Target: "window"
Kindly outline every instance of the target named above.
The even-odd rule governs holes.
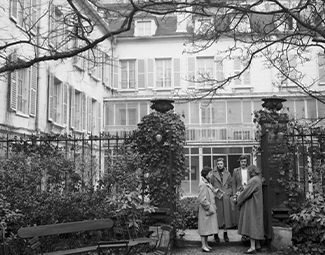
[[[94,78],[96,81],[100,81],[102,78],[102,71],[103,55],[101,51],[97,48],[91,49],[93,50],[88,51],[89,55],[88,61],[89,65],[89,72],[92,78]]]
[[[49,81],[49,99],[48,103],[49,119],[51,121],[54,123],[61,125],[66,125],[67,123],[67,116],[68,94],[68,85],[64,83],[52,74],[50,74]]]
[[[135,35],[140,36],[151,36],[152,34],[151,29],[152,21],[150,20],[146,21],[137,21],[136,24],[136,28],[137,34]]]
[[[86,69],[87,61],[86,63],[88,53],[87,52],[83,52],[73,57],[73,64],[76,69],[80,71],[85,71]],[[77,49],[79,44],[78,41],[78,39],[75,39],[75,46],[74,44],[75,49]]]
[[[244,73],[239,76],[240,77],[235,78],[234,83],[235,86],[250,86],[251,81],[250,76],[250,71],[248,70],[247,69]],[[242,72],[245,67],[246,67],[243,62],[239,57],[236,57],[234,60],[234,75],[237,75]]]
[[[166,88],[166,87],[170,88],[171,86],[171,59],[156,59],[156,87],[159,88]]]
[[[62,47],[62,46],[66,44],[66,42],[64,39],[65,34],[65,30],[64,21],[63,23],[64,16],[62,12],[60,7],[55,5],[51,5],[49,13],[49,36],[48,41],[49,39],[49,45],[51,45],[54,49],[58,49]]]
[[[201,105],[201,123],[204,124],[210,124],[215,123],[215,110],[213,105],[209,102],[203,102]]]
[[[207,85],[210,82],[207,80],[213,79],[214,76],[213,73],[214,58],[212,57],[205,57],[203,58],[198,58],[197,61],[197,65],[198,81],[199,81],[201,86]]]
[[[231,29],[235,32],[247,33],[251,32],[250,23],[249,17],[247,15],[243,14],[237,14],[232,17],[230,21],[230,29]]]
[[[325,55],[323,54],[319,54],[318,57],[318,69],[319,77],[318,75],[319,79],[319,85],[325,85]]]
[[[116,121],[115,125],[120,125],[124,126],[133,125],[133,126],[137,125],[138,121],[138,105],[135,103],[127,103],[129,104],[122,103],[118,103],[117,105],[116,103],[115,111]]]
[[[214,28],[214,24],[212,23],[212,19],[210,18],[204,17],[200,17],[195,20],[195,33],[199,34],[203,34],[207,32],[211,29]]]
[[[32,116],[36,116],[36,108],[37,86],[37,66],[33,66],[27,69],[22,69],[11,72],[9,80],[10,86],[10,109],[19,113]],[[23,61],[18,59],[16,53],[13,53],[10,57],[10,61],[16,62]]]
[[[10,15],[11,19],[15,21],[17,25],[27,30],[31,30],[35,35],[36,29],[36,24],[38,17],[38,9],[37,11],[38,0],[11,0],[10,3]]]
[[[134,89],[135,87],[136,80],[135,77],[135,60],[122,60],[120,61],[121,69],[121,83],[122,89]]]

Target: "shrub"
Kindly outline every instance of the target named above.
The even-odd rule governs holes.
[[[182,222],[183,229],[197,229],[198,227],[198,204],[197,197],[186,197],[181,199],[180,199],[177,205],[177,211],[180,216],[182,219],[181,224]]]

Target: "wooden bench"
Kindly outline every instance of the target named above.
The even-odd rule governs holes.
[[[56,235],[97,230],[109,229],[113,227],[113,221],[110,219],[102,219],[96,220],[74,222],[46,225],[27,227],[20,228],[18,231],[18,236],[21,238],[29,239],[30,247],[41,255],[61,255],[78,254],[86,252],[95,251],[100,252],[103,248],[100,243],[88,247],[76,248],[65,250],[43,253],[42,250],[43,249],[40,237],[43,237],[52,235]],[[128,240],[123,242],[105,242],[105,249],[124,247],[128,247]]]

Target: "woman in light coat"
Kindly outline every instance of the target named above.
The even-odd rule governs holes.
[[[238,205],[240,212],[239,216],[238,229],[238,234],[249,236],[250,240],[250,247],[247,252],[243,252],[246,254],[254,254],[261,249],[260,242],[259,240],[264,240],[263,207],[262,181],[260,176],[261,172],[256,166],[252,165],[248,167],[248,171],[249,179],[246,186],[244,186],[243,190],[238,196]]]
[[[215,201],[215,197],[213,192],[213,188],[209,181],[212,175],[212,169],[209,167],[204,167],[201,171],[202,180],[199,184],[198,191],[199,189],[198,200],[199,204],[198,225],[198,232],[201,237],[202,249],[203,252],[210,252],[212,248],[208,244],[208,236],[212,235],[217,234],[219,229],[218,225],[216,208]]]

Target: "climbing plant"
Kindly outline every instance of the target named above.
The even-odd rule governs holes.
[[[139,124],[135,135],[133,147],[136,150],[141,161],[141,166],[143,182],[146,193],[149,196],[151,205],[162,207],[169,207],[170,196],[171,196],[169,188],[170,180],[170,172],[172,175],[172,197],[173,205],[176,202],[181,184],[181,179],[185,171],[185,157],[183,147],[185,144],[185,126],[179,114],[169,111],[165,113],[153,112],[148,115],[144,116]],[[156,136],[161,135],[161,142],[157,141]]]

